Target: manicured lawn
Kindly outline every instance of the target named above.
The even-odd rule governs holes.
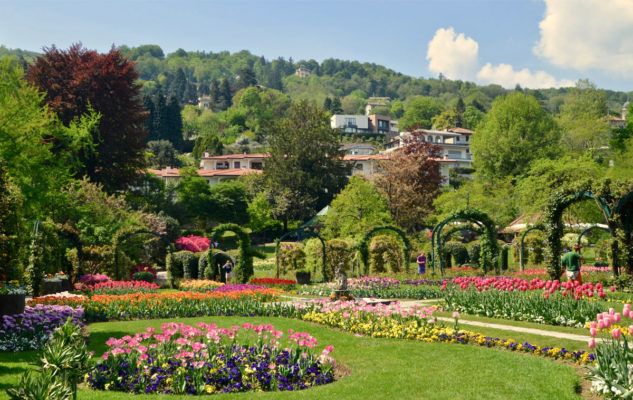
[[[325,399],[341,398],[350,399],[384,398],[415,399],[579,399],[576,389],[581,384],[573,366],[524,354],[472,346],[438,343],[431,343],[358,337],[301,321],[279,318],[207,317],[201,318],[179,319],[182,323],[193,324],[200,321],[212,322],[225,327],[243,323],[272,323],[276,328],[286,330],[290,328],[309,332],[318,339],[320,347],[330,344],[335,345],[334,358],[351,369],[351,374],[332,384],[300,392],[286,393],[251,393],[231,395],[231,398],[255,398],[282,399],[286,398]],[[99,323],[91,325],[90,347],[99,357],[106,348],[104,343],[110,336],[117,337],[143,330],[149,326],[158,327],[168,320],[144,320],[136,321]],[[34,359],[34,353],[0,354],[0,385],[5,388],[17,382],[18,376],[27,366],[27,362]],[[178,396],[150,395],[137,396],[114,392],[97,392],[84,389],[80,391],[80,399],[171,399]],[[2,393],[0,399],[7,399],[6,394]]]

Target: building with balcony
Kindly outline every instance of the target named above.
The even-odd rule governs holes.
[[[251,173],[262,173],[262,170],[228,168],[230,169],[198,169],[197,172],[199,176],[204,178],[211,187],[221,182],[234,180],[241,176]],[[182,176],[178,168],[167,167],[160,170],[152,169],[148,169],[147,172],[157,176],[165,181],[166,186],[175,186],[181,181]]]
[[[377,134],[385,135],[388,139],[398,134],[397,121],[393,121],[388,117],[375,114],[367,116],[363,115],[342,115],[336,114],[331,117],[331,127],[334,129],[341,129],[344,133]]]
[[[309,77],[311,74],[311,70],[306,67],[307,66],[301,65],[296,69],[295,74],[296,75],[300,77]]]
[[[230,169],[263,170],[264,161],[269,155],[264,153],[244,154],[232,154],[213,156],[209,156],[209,153],[205,153],[204,157],[201,157],[200,162],[200,168],[203,170]]]
[[[458,161],[461,167],[472,167],[472,154],[470,151],[470,140],[471,136],[474,132],[464,128],[452,128],[441,131],[437,130],[421,130],[415,131],[420,133],[423,140],[434,144],[440,147],[441,153],[443,159],[449,159]],[[391,152],[405,145],[406,141],[411,137],[411,133],[407,132],[403,132],[386,145],[386,153]]]

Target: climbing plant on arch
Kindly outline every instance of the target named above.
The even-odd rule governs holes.
[[[50,237],[54,235],[63,237],[69,240],[77,251],[78,259],[81,260],[82,248],[82,244],[78,232],[70,226],[65,224],[57,224],[52,221],[44,221],[36,220],[34,224],[33,233],[33,237],[30,248],[29,262],[25,271],[25,278],[27,282],[30,293],[35,297],[40,294],[40,288],[45,272],[45,267],[46,263],[45,256],[46,251],[45,247],[41,242],[45,235]],[[74,267],[74,271],[66,270],[67,275],[76,279],[81,272],[80,261]]]
[[[408,261],[410,244],[404,232],[400,229],[396,227],[392,226],[381,226],[372,229],[366,234],[358,245],[358,249],[360,253],[361,257],[361,261],[363,265],[364,274],[368,274],[369,264],[369,246],[370,240],[374,234],[380,231],[389,230],[394,232],[399,235],[403,242],[403,260],[405,265],[405,269],[408,273],[409,269],[409,263]]]
[[[235,268],[235,273],[237,278],[240,283],[247,283],[254,273],[253,268],[253,257],[261,258],[265,258],[264,254],[251,246],[251,241],[249,235],[243,228],[236,224],[232,223],[225,223],[217,226],[212,232],[212,243],[217,238],[221,236],[226,232],[231,232],[237,235],[239,242],[239,250]]]
[[[525,257],[524,248],[524,244],[525,238],[529,232],[536,230],[539,230],[543,232],[546,232],[546,228],[544,224],[537,224],[533,226],[532,226],[523,232],[522,236],[521,237],[519,253],[520,261],[520,268],[522,272],[524,269],[524,261]]]
[[[326,261],[326,249],[325,242],[321,236],[317,233],[309,229],[305,228],[299,228],[299,229],[288,232],[278,239],[275,240],[276,245],[275,252],[275,262],[276,278],[279,278],[279,274],[280,270],[279,265],[280,247],[283,240],[292,236],[293,235],[297,236],[297,240],[301,240],[302,236],[318,238],[320,240],[322,247],[322,270],[324,282],[328,281],[327,280]]]
[[[617,228],[619,218],[612,213],[609,203],[613,204],[613,194],[608,182],[604,185],[594,188],[591,182],[588,181],[559,192],[553,195],[546,210],[546,233],[549,253],[548,272],[552,279],[559,279],[562,273],[562,268],[560,262],[560,258],[562,250],[561,239],[564,233],[564,225],[562,221],[562,215],[566,208],[578,202],[589,199],[594,200],[599,207],[605,218],[605,221],[609,227],[609,231],[613,234]],[[613,240],[611,245],[613,265],[612,266],[614,274],[617,275],[618,271],[617,261],[618,257],[618,249],[617,240]]]
[[[486,213],[475,209],[467,208],[453,213],[447,218],[434,227],[432,234],[432,255],[431,264],[433,272],[435,272],[435,265],[439,265],[440,273],[443,277],[443,263],[440,256],[443,243],[442,244],[441,235],[443,230],[448,223],[456,220],[469,221],[475,224],[484,231],[481,241],[480,259],[485,273],[496,264],[499,251],[495,229],[495,225]]]
[[[445,244],[453,233],[464,231],[469,231],[474,233],[480,235],[484,232],[483,231],[480,227],[471,226],[467,225],[460,225],[452,227],[445,233],[442,239],[442,244]]]

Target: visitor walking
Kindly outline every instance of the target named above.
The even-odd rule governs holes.
[[[228,259],[224,265],[223,265],[222,269],[225,274],[225,280],[226,284],[230,284],[231,280],[234,276],[235,275],[234,270],[232,263],[231,263]]]
[[[580,254],[580,245],[574,245],[572,252],[567,248],[561,260],[561,265],[566,268],[566,274],[569,281],[576,281],[582,285],[582,278],[580,268],[582,258]]]
[[[418,257],[417,256],[418,270],[418,274],[425,274],[426,262],[426,256],[424,251],[421,251]]]

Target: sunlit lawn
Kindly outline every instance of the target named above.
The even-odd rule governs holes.
[[[387,398],[408,399],[575,399],[580,398],[576,391],[580,383],[580,379],[572,365],[552,361],[547,359],[506,351],[466,345],[416,342],[412,341],[358,337],[301,321],[278,318],[207,317],[203,318],[182,318],[180,322],[194,324],[199,321],[212,322],[224,327],[244,323],[271,323],[278,329],[306,330],[317,338],[321,346],[331,344],[335,346],[334,356],[337,361],[346,365],[352,371],[349,375],[332,384],[300,392],[284,393],[251,393],[230,395],[231,398],[244,398],[367,399]],[[142,320],[138,321],[97,323],[91,325],[90,348],[99,356],[106,348],[104,342],[111,336],[118,337],[144,330],[148,326],[158,327],[169,320]],[[17,382],[18,376],[35,357],[33,353],[0,354],[0,386],[4,389]],[[79,399],[145,399],[188,398],[192,397],[148,395],[137,396],[113,392],[99,392],[81,389]],[[3,392],[0,399],[9,398]]]

